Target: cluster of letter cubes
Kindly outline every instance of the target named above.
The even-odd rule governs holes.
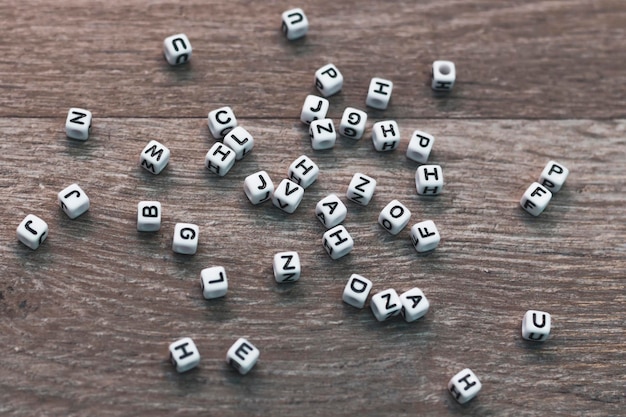
[[[562,188],[570,171],[563,165],[555,161],[549,161],[543,170],[539,178],[538,182],[533,182],[523,195],[520,201],[521,207],[533,216],[539,216],[545,210],[552,198],[553,194],[557,192]]]
[[[260,355],[260,350],[256,347],[245,338],[239,338],[228,350],[226,356],[226,362],[236,369],[240,374],[245,375],[254,367],[258,360]],[[196,367],[200,361],[200,355],[197,347],[191,338],[185,337],[170,344],[169,349],[170,360],[180,374]]]

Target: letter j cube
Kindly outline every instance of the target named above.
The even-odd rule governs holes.
[[[254,367],[258,360],[261,352],[252,344],[244,338],[239,338],[231,347],[227,352],[226,361],[240,373],[240,374],[245,375]]]
[[[40,218],[32,214],[28,214],[19,225],[17,229],[17,234],[18,240],[31,249],[36,250],[46,238],[48,234],[48,226],[46,222]]]
[[[545,209],[548,205],[552,197],[552,193],[546,188],[537,182],[534,182],[525,192],[520,200],[520,204],[523,209],[534,216],[539,216]]]
[[[482,388],[482,384],[472,370],[468,368],[466,368],[452,377],[448,384],[448,390],[452,395],[460,404],[464,404],[474,398]]]

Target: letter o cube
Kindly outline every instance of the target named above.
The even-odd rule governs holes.
[[[352,139],[357,140],[361,139],[364,134],[366,128],[367,118],[368,118],[367,113],[358,109],[351,107],[347,107],[344,111],[340,124],[339,133],[343,136]]]
[[[338,259],[346,255],[352,251],[354,245],[354,241],[344,226],[339,225],[330,229],[324,233],[322,243],[327,252],[332,259]]]
[[[373,108],[381,110],[385,110],[388,106],[391,96],[393,88],[393,81],[375,77],[371,79],[366,100],[366,105]]]
[[[336,142],[336,133],[332,119],[322,119],[320,120],[315,120],[310,123],[309,134],[312,148],[315,150],[324,150],[333,148]]]
[[[412,135],[408,146],[406,154],[407,158],[417,162],[426,163],[430,155],[434,142],[435,138],[431,135],[425,132],[419,130],[415,130]]]
[[[315,211],[317,217],[326,228],[331,228],[340,224],[345,220],[347,213],[347,209],[343,202],[339,198],[336,194],[331,194],[317,202]]]
[[[547,164],[541,174],[538,182],[546,188],[552,193],[556,193],[561,189],[565,182],[565,181],[569,174],[569,170],[563,165],[555,161],[551,160]]]
[[[520,204],[523,209],[534,216],[539,216],[545,209],[548,205],[552,197],[552,193],[540,184],[535,181],[525,192],[520,200]]]
[[[239,338],[231,347],[227,352],[226,361],[241,374],[244,375],[248,373],[254,366],[258,360],[261,352],[245,338]]]
[[[397,122],[390,120],[388,121],[381,121],[374,124],[372,130],[372,140],[375,150],[380,152],[387,151],[391,151],[397,148],[401,140],[400,131]]]
[[[317,88],[324,97],[328,97],[338,93],[342,89],[343,83],[343,77],[341,73],[335,65],[331,63],[329,63],[316,71],[315,76],[315,84]]]
[[[88,110],[77,108],[70,108],[66,120],[65,127],[65,131],[68,138],[84,141],[88,139],[92,124],[92,113]]]
[[[199,352],[195,344],[191,338],[185,337],[170,344],[169,348],[170,360],[175,367],[178,373],[182,373],[190,370],[194,368],[199,364],[200,358]]]
[[[440,235],[435,224],[432,220],[428,220],[417,223],[413,226],[410,233],[412,242],[417,252],[425,252],[433,250],[437,247],[440,241]]]
[[[403,293],[399,296],[402,305],[401,314],[407,322],[412,322],[424,316],[427,312],[429,308],[429,302],[420,288],[415,287]]]
[[[329,108],[329,102],[327,99],[313,95],[308,95],[305,100],[301,112],[301,121],[305,124],[309,125],[312,121],[317,120],[325,119]]]
[[[216,142],[207,153],[205,157],[205,165],[209,171],[220,176],[225,176],[234,165],[236,158],[235,151],[226,145],[218,142]]]
[[[358,274],[352,274],[347,283],[343,291],[342,300],[346,303],[356,308],[361,309],[364,307],[370,292],[372,290],[373,286],[372,282],[368,279]]]
[[[161,215],[162,211],[160,202],[156,201],[142,201],[138,203],[137,222],[137,230],[141,232],[152,232],[160,230],[161,224]]]
[[[431,86],[433,90],[438,91],[450,91],[453,87],[455,82],[456,76],[456,71],[454,62],[448,61],[439,60],[433,62],[432,69],[432,82]]]
[[[266,171],[260,171],[246,177],[244,181],[244,191],[247,197],[252,204],[256,205],[269,200],[274,192],[274,184]]]
[[[66,214],[71,219],[75,219],[87,211],[91,205],[88,197],[84,191],[75,183],[74,183],[58,193],[58,200],[61,207]]]
[[[237,120],[233,111],[230,107],[226,106],[212,111],[208,113],[208,126],[211,133],[214,138],[220,140],[230,131],[237,126]]]
[[[476,396],[481,389],[482,385],[481,383],[474,373],[468,367],[452,377],[448,384],[448,390],[457,401],[461,404],[463,404],[469,401]]]
[[[274,205],[283,211],[290,214],[294,212],[302,201],[304,194],[304,188],[301,187],[294,182],[287,179],[283,179],[274,192],[272,196],[272,201]]]
[[[304,12],[301,8],[293,8],[282,13],[282,31],[288,40],[295,40],[303,37],[307,34],[309,26],[308,20]]]
[[[175,226],[172,247],[173,251],[180,254],[192,255],[196,253],[198,245],[199,235],[199,228],[197,225],[188,223],[177,223]]]
[[[401,301],[397,293],[394,289],[387,289],[372,296],[370,302],[370,306],[374,315],[378,321],[384,321],[394,316],[400,314],[402,306]]]
[[[228,282],[225,269],[221,266],[213,266],[215,267],[206,268],[201,271],[201,286],[204,299],[212,299],[222,297],[226,295],[228,288]]]
[[[48,226],[46,222],[40,218],[32,214],[28,214],[18,226],[16,231],[18,240],[31,249],[36,250],[47,237],[48,233]]]
[[[163,50],[165,58],[171,66],[183,64],[190,60],[192,53],[192,48],[188,38],[185,34],[180,33],[175,35],[170,36],[165,39],[163,45]]]
[[[551,315],[546,312],[534,310],[530,310],[525,313],[522,322],[522,337],[527,340],[536,341],[543,341],[547,340],[550,334],[551,326]]]
[[[406,227],[410,220],[411,214],[409,209],[397,200],[393,200],[379,213],[378,223],[390,233],[393,235],[397,235],[400,231]]]
[[[154,174],[159,174],[168,164],[170,157],[170,150],[160,143],[154,140],[151,140],[142,151],[140,158],[140,165],[145,169]]]
[[[274,254],[273,263],[273,270],[275,279],[277,283],[294,282],[300,279],[301,269],[300,259],[298,253],[294,251],[289,251],[287,252],[282,252]]]

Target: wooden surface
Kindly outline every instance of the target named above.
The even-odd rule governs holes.
[[[312,25],[307,38],[288,43],[280,32],[280,12],[298,4],[283,2],[111,2],[14,2],[0,6],[0,338],[0,414],[22,416],[214,415],[227,416],[339,415],[624,416],[626,376],[626,241],[626,105],[626,4],[622,1],[321,1],[302,4]],[[314,93],[314,70],[329,62],[334,62],[345,75],[344,91],[331,98],[330,116],[337,123],[345,106],[363,107],[369,78],[379,75],[396,83],[388,111],[369,110],[368,132],[360,142],[340,138],[332,151],[313,151],[298,116],[305,95]],[[329,193],[343,194],[354,172],[366,173],[379,181],[374,200],[365,208],[349,203],[345,225],[356,241],[353,253],[332,261],[321,247],[322,226],[314,216],[314,204]],[[341,292],[351,272],[374,280],[374,291],[420,287],[431,302],[430,312],[418,322],[376,322],[369,308],[357,310],[341,302]],[[277,184],[298,155],[308,154],[322,169],[296,212],[287,216],[269,203],[252,207],[241,190],[245,176],[264,168]],[[214,142],[205,123],[207,112],[228,104],[256,140],[254,150],[223,179],[203,168],[204,154]],[[412,247],[407,230],[391,237],[376,222],[379,211],[395,197],[412,210],[411,223],[432,218],[441,230],[442,242],[434,252],[419,256]],[[405,158],[409,135],[418,128],[437,137],[430,162],[442,164],[446,180],[445,193],[431,199],[416,195],[414,182],[415,163]],[[560,161],[572,171],[566,184],[537,219],[520,210],[519,198],[550,158]],[[199,369],[178,375],[166,357],[169,343],[184,335],[194,338],[202,356]],[[261,349],[261,360],[250,374],[241,377],[224,362],[226,350],[242,335]],[[480,396],[462,407],[445,390],[450,376],[469,366],[484,383]],[[520,339],[521,318],[528,308],[551,312],[554,327],[549,341],[538,344]],[[35,252],[18,243],[14,230],[28,212],[42,217],[50,227],[49,239]],[[271,258],[280,250],[298,250],[303,266],[301,281],[280,286],[273,280]],[[373,121],[397,119],[404,138],[399,150],[377,154],[369,137]],[[76,181],[91,198],[90,212],[72,221],[57,207],[56,193]],[[225,299],[205,301],[200,290],[199,271],[214,264],[226,267],[230,285]],[[62,128],[69,107],[84,107],[94,112],[93,132],[87,143],[67,139]],[[457,84],[450,95],[433,94],[428,85],[430,62],[447,58],[457,63]],[[189,65],[169,68],[160,51],[164,37],[185,32],[195,48]],[[153,138],[172,149],[171,164],[157,177],[138,167],[139,151]],[[170,248],[176,222],[193,222],[200,226],[200,249],[195,256],[175,255]],[[164,207],[162,230],[156,234],[136,232],[136,202],[156,198]]]

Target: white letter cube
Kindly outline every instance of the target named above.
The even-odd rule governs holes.
[[[521,207],[533,216],[538,216],[543,212],[548,205],[552,197],[552,194],[549,190],[535,181],[524,193],[520,201]]]
[[[440,235],[435,224],[432,220],[428,220],[417,223],[413,226],[410,233],[412,242],[417,252],[425,252],[436,249],[440,241]]]
[[[535,310],[529,310],[524,315],[522,323],[522,337],[527,340],[538,341],[543,341],[547,340],[550,334],[551,326],[551,316],[549,313]]]
[[[279,283],[292,282],[299,280],[301,272],[301,268],[300,259],[298,253],[294,251],[290,251],[286,252],[282,252],[274,254],[273,263],[273,268],[275,280]]]
[[[455,65],[452,61],[444,61],[438,60],[440,61],[434,61],[432,67],[432,89],[438,91],[447,91],[451,90],[454,85],[455,80],[456,76]]]
[[[304,194],[304,189],[294,182],[284,178],[275,190],[272,197],[272,201],[275,206],[287,213],[293,213],[302,201]]]
[[[378,219],[378,223],[390,233],[393,235],[397,235],[400,231],[406,227],[410,220],[411,214],[409,209],[397,200],[392,200],[380,213]]]
[[[282,31],[288,40],[295,40],[305,36],[308,32],[309,24],[305,14],[301,8],[296,8],[285,11],[282,15]]]
[[[420,163],[426,163],[428,159],[432,149],[434,142],[434,137],[427,133],[419,130],[415,130],[412,135],[408,146],[406,154],[407,158]]]
[[[357,274],[352,274],[347,283],[343,291],[342,300],[346,303],[356,308],[363,309],[373,285],[369,279]]]
[[[90,202],[88,197],[84,191],[75,183],[74,183],[58,193],[58,201],[63,210],[70,219],[74,219],[86,212],[90,206]]]
[[[538,182],[542,185],[552,193],[556,193],[561,189],[564,184],[566,179],[569,174],[569,170],[563,165],[551,160],[545,167],[541,174]]]
[[[322,119],[320,120],[315,120],[310,123],[309,134],[312,148],[315,150],[321,150],[330,149],[334,147],[336,140],[336,133],[332,119]]]
[[[349,200],[360,205],[364,206],[368,205],[372,198],[376,187],[376,180],[366,175],[357,172],[353,177],[347,189],[346,196]]]
[[[173,251],[180,254],[192,255],[196,253],[198,245],[199,233],[199,228],[196,224],[182,223],[177,223],[175,226],[172,247]]]
[[[252,136],[247,130],[240,126],[237,126],[228,133],[226,135],[223,140],[224,145],[228,146],[230,148],[235,152],[236,160],[241,160],[245,155],[251,151],[254,145],[254,140]]]
[[[372,130],[372,140],[374,147],[377,151],[391,151],[397,148],[401,139],[399,127],[395,121],[382,121],[374,124]]]
[[[218,142],[216,142],[207,153],[205,157],[205,165],[209,171],[220,176],[225,176],[234,165],[236,158],[235,151],[226,145]]]
[[[301,112],[301,121],[308,125],[315,120],[325,119],[329,108],[329,102],[327,99],[313,95],[308,95],[305,100]]]
[[[302,155],[293,161],[288,170],[288,178],[305,189],[314,183],[317,179],[320,171],[318,165],[305,155]]]
[[[244,375],[248,373],[254,366],[258,360],[260,355],[260,351],[257,348],[244,338],[239,338],[231,347],[227,352],[226,361],[241,374]]]
[[[481,389],[482,385],[474,373],[468,368],[466,368],[452,377],[448,384],[448,389],[452,395],[460,404],[464,404],[476,396]]]
[[[244,181],[244,191],[247,197],[252,204],[257,205],[270,199],[274,191],[274,184],[266,171],[260,171],[246,177]]]
[[[421,195],[437,195],[441,193],[443,189],[444,183],[443,171],[440,165],[422,165],[417,168],[415,177],[417,193]]]
[[[429,308],[429,302],[420,288],[415,287],[401,294],[400,299],[402,305],[401,312],[402,315],[407,322],[412,322],[424,316],[427,312]]]
[[[388,106],[391,96],[393,88],[393,81],[375,77],[371,79],[366,100],[366,105],[373,108],[381,110],[385,110]]]
[[[192,47],[186,35],[181,33],[167,37],[164,41],[163,48],[164,55],[167,61],[171,65],[177,65],[186,63],[191,58],[192,52]]]
[[[344,111],[340,124],[339,132],[342,136],[357,140],[361,139],[365,132],[367,119],[368,118],[367,113],[358,109],[351,107],[347,107]]]
[[[159,174],[168,164],[170,157],[170,150],[160,143],[154,140],[151,140],[142,151],[140,158],[140,165],[145,169],[155,174]]]
[[[208,300],[225,296],[228,289],[228,282],[225,269],[221,266],[216,266],[214,267],[206,268],[201,271],[201,286],[204,298]]]
[[[47,237],[48,233],[48,226],[46,222],[40,218],[32,214],[28,214],[19,225],[16,229],[18,240],[31,249],[36,250]]]
[[[343,83],[343,77],[341,73],[334,64],[330,63],[315,71],[315,84],[317,88],[324,97],[328,97],[338,93],[342,89]]]
[[[343,202],[339,198],[336,194],[331,194],[317,202],[315,211],[317,217],[326,228],[331,228],[340,224],[345,220],[347,213],[347,209]]]
[[[384,321],[394,316],[400,314],[402,306],[401,301],[397,293],[394,289],[389,289],[376,293],[370,300],[370,306],[374,315],[378,321]]]
[[[92,113],[88,110],[77,108],[70,108],[66,119],[65,128],[67,137],[78,140],[87,140],[92,126]]]
[[[161,213],[162,211],[160,202],[156,201],[142,201],[138,203],[137,224],[137,230],[143,232],[152,232],[160,230],[161,224]]]
[[[354,245],[354,241],[344,226],[338,225],[324,233],[323,238],[323,245],[329,255],[333,259],[338,259],[346,255],[352,251]]]
[[[208,113],[208,126],[211,133],[214,138],[219,140],[223,139],[225,135],[235,127],[237,126],[237,120],[233,111],[229,106],[225,106]]]
[[[171,362],[179,373],[182,373],[194,368],[199,364],[200,359],[200,355],[195,344],[191,338],[185,337],[169,345],[170,358]]]

